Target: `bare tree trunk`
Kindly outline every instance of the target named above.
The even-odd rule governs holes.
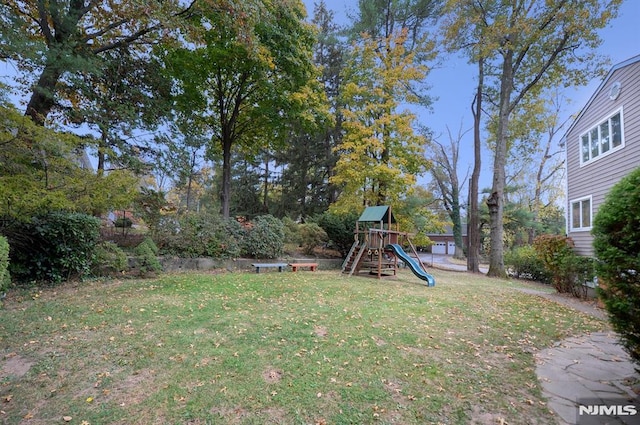
[[[510,112],[513,75],[512,60],[513,52],[507,51],[504,57],[501,76],[499,110],[493,171],[493,180],[491,193],[486,202],[489,209],[490,225],[490,254],[488,276],[497,277],[507,277],[504,265],[504,242],[503,238],[504,232],[503,226],[505,181],[509,116]]]
[[[447,126],[449,141],[449,147],[445,148],[442,144],[434,140],[439,148],[433,155],[432,160],[435,165],[432,170],[432,174],[441,194],[444,206],[453,224],[452,228],[455,244],[455,250],[454,257],[460,259],[465,259],[461,221],[460,186],[458,175],[458,163],[460,147],[460,142],[464,134],[461,128],[455,138]]]
[[[188,180],[187,184],[186,203],[186,207],[187,211],[190,211],[191,196],[193,179],[194,175],[194,171],[196,164],[196,151],[194,150],[191,157],[190,162],[190,166]]]
[[[46,119],[55,103],[54,96],[58,80],[61,75],[61,71],[54,65],[46,65],[42,72],[34,89],[25,111],[25,115],[30,117],[37,125],[44,125]]]
[[[231,179],[231,141],[226,139],[222,141],[223,153],[223,162],[222,185],[220,197],[221,201],[221,213],[224,218],[230,218]]]
[[[463,240],[461,220],[461,214],[459,200],[455,206],[451,213],[452,222],[453,222],[452,230],[454,238],[455,245],[454,258],[459,259],[464,259],[465,257],[463,246]],[[453,195],[459,199],[459,192],[456,188],[453,192]]]
[[[475,98],[475,109],[472,108],[474,119],[474,165],[469,186],[468,230],[467,253],[467,270],[474,273],[480,273],[479,264],[480,229],[479,220],[479,180],[481,169],[481,148],[480,131],[483,95],[484,73],[484,61],[481,57],[478,62],[478,83],[477,92]]]
[[[269,155],[265,153],[265,168],[264,181],[263,204],[263,212],[268,212],[268,205],[269,185],[269,178],[270,174],[269,165]]]

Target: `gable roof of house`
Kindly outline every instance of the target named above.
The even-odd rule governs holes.
[[[585,105],[580,111],[578,115],[574,119],[562,138],[562,144],[566,139],[567,135],[573,130],[573,128],[578,122],[594,101],[597,95],[609,81],[614,72],[620,69],[633,64],[640,61],[640,54],[630,58],[613,66],[609,71],[595,91],[594,91],[589,99]]]
[[[453,236],[453,226],[450,224],[446,224],[442,232],[436,232],[426,233],[427,236]],[[464,237],[468,236],[468,231],[466,222],[461,223],[462,236]]]

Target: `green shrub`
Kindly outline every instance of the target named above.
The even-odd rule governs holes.
[[[533,246],[528,245],[517,248],[507,253],[504,259],[505,265],[509,267],[510,274],[517,278],[521,278],[546,283],[551,283],[551,274],[546,270],[544,265]]]
[[[534,248],[544,267],[551,276],[552,284],[559,293],[573,293],[575,289],[574,287],[576,283],[571,277],[572,275],[567,268],[572,260],[570,257],[576,256],[573,250],[573,239],[564,236],[556,235],[540,235],[534,239]]]
[[[284,225],[280,220],[270,215],[257,216],[253,221],[252,226],[248,231],[243,241],[243,254],[255,258],[277,258],[283,253],[284,245]]]
[[[189,213],[179,217],[166,217],[158,223],[158,231],[156,239],[161,252],[182,257],[237,258],[241,253],[241,242],[245,233],[242,225],[234,219],[225,219],[220,216],[206,213]]]
[[[5,230],[11,249],[11,264],[10,269],[15,281],[24,282],[38,281],[56,283],[75,277],[83,277],[89,274],[93,260],[94,251],[99,239],[100,220],[96,218],[82,213],[53,212],[35,217],[28,222],[16,222]]]
[[[326,233],[330,241],[331,246],[340,251],[343,256],[346,256],[354,242],[354,238],[355,224],[358,218],[357,213],[351,213],[340,215],[329,212],[324,212],[316,221],[319,225]]]
[[[236,258],[241,255],[242,245],[241,246],[242,240],[246,235],[246,231],[238,221],[232,218],[224,219],[221,216],[216,224],[216,232],[215,230],[216,239],[208,244],[207,252],[210,257],[219,258]]]
[[[7,240],[4,236],[0,236],[0,294],[3,294],[7,290],[10,283],[9,262],[9,250],[10,248]]]
[[[298,246],[302,244],[302,238],[300,234],[300,224],[296,222],[292,219],[288,217],[284,217],[282,220],[284,227],[285,243],[292,244]]]
[[[306,223],[300,225],[299,230],[300,237],[302,242],[303,252],[308,255],[313,254],[313,250],[319,245],[327,241],[328,237],[325,231],[316,223]]]
[[[624,178],[613,187],[607,196],[605,202],[599,208],[593,223],[594,249],[597,260],[596,268],[599,281],[599,293],[609,314],[612,325],[621,336],[623,344],[636,364],[640,364],[640,167]]]
[[[128,269],[128,259],[126,254],[119,246],[112,242],[106,241],[97,244],[91,271],[94,276],[112,276],[125,271]]]
[[[580,256],[573,253],[565,257],[562,266],[562,274],[561,278],[565,280],[565,286],[572,295],[579,298],[586,298],[588,294],[588,289],[593,286],[595,278],[595,260],[590,257]]]
[[[131,219],[127,217],[119,217],[121,218],[117,218],[114,222],[114,226],[118,228],[131,228],[133,223]]]
[[[137,265],[141,274],[145,275],[149,273],[156,273],[161,271],[162,269],[161,265],[157,257],[158,253],[158,248],[151,238],[147,237],[134,250],[134,254],[136,255]]]

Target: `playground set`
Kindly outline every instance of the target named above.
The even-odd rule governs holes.
[[[354,236],[354,242],[347,256],[342,265],[342,271],[350,276],[357,275],[363,272],[367,272],[369,276],[375,276],[379,279],[396,276],[400,260],[409,267],[416,276],[426,282],[428,286],[435,286],[435,279],[426,270],[419,258],[417,251],[410,239],[408,233],[398,231],[398,225],[391,211],[391,206],[367,207],[357,221]],[[415,258],[406,253],[402,247],[404,242],[409,246]]]

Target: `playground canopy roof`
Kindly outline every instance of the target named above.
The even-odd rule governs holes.
[[[375,206],[371,207],[367,207],[363,212],[357,222],[377,222],[392,223],[396,223],[395,217],[392,214],[390,206]]]

